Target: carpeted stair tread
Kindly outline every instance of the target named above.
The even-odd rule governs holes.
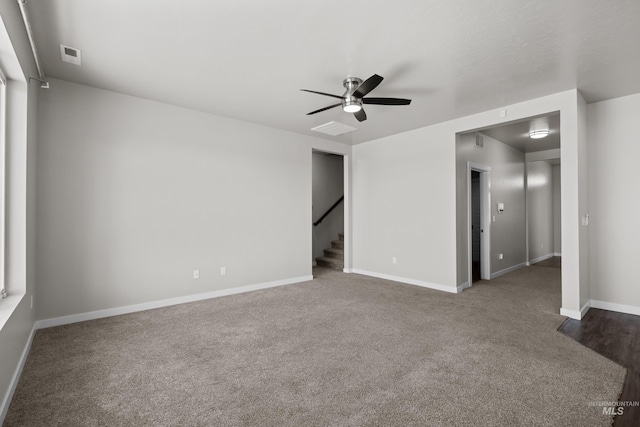
[[[318,266],[330,268],[338,270],[342,270],[344,267],[344,261],[336,258],[321,256],[323,257],[317,257],[316,260]]]
[[[335,241],[331,241],[332,247],[338,249],[343,249],[344,247],[344,241],[340,240],[333,240]]]
[[[324,249],[324,255],[327,257],[335,258],[339,259],[344,260],[344,251],[343,249],[335,248],[326,248],[328,249]]]

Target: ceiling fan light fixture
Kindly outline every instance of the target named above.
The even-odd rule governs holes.
[[[359,112],[362,108],[361,101],[355,100],[344,100],[343,103],[343,110],[346,112],[350,113],[354,113]]]
[[[541,130],[536,130],[532,131],[529,133],[529,137],[532,139],[538,139],[546,137],[549,135],[549,130],[547,129],[543,129]]]

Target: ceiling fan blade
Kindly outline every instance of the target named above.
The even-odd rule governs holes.
[[[310,115],[318,113],[335,107],[342,105],[342,103],[338,103],[338,104],[331,105],[314,111],[306,114],[309,115]]]
[[[317,91],[302,89],[299,90],[303,91],[318,94],[322,95],[336,98],[341,99],[343,99],[343,96],[335,95]]]
[[[384,78],[376,74],[375,74],[366,80],[357,88],[353,94],[355,96],[358,98],[362,98],[378,86]]]
[[[366,120],[367,118],[367,116],[363,108],[357,112],[353,113],[356,119],[361,122]]]
[[[385,105],[409,105],[412,101],[409,99],[393,98],[364,98],[362,100],[364,104]]]

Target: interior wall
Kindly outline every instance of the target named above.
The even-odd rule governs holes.
[[[17,2],[10,0],[0,0],[0,64],[10,82],[7,93],[7,111],[11,116],[8,125],[6,137],[7,159],[12,160],[7,169],[7,208],[6,227],[7,239],[5,246],[6,283],[10,296],[1,302],[0,312],[9,305],[15,308],[9,313],[3,313],[3,317],[8,314],[6,321],[0,328],[0,425],[3,420],[9,405],[12,389],[16,384],[14,376],[18,374],[23,353],[30,340],[36,317],[31,305],[31,295],[36,294],[35,268],[35,212],[37,131],[36,120],[39,85],[35,82],[27,84],[26,76],[35,75],[35,66]]]
[[[490,179],[491,213],[492,219],[490,232],[491,240],[491,275],[498,274],[502,271],[518,266],[526,262],[526,207],[524,178],[525,174],[525,153],[483,134],[484,148],[475,147],[475,133],[459,135],[456,147],[456,178],[457,182],[456,201],[456,221],[458,230],[462,230],[457,251],[458,261],[458,286],[468,282],[468,241],[466,232],[468,225],[467,161],[491,167]],[[497,203],[504,203],[504,212],[497,213]],[[501,252],[504,259],[498,259]]]
[[[315,223],[344,193],[344,161],[342,156],[314,152],[312,156],[312,199],[313,203],[312,210],[312,218]],[[313,233],[313,259],[324,255],[323,249],[331,247],[331,240],[338,240],[338,233],[344,232],[344,202],[341,202],[318,226],[312,227]]]
[[[35,214],[37,132],[36,127],[37,102],[39,91],[38,84],[34,83],[28,88],[26,84],[14,81],[7,97],[11,118],[9,123],[17,126],[7,133],[7,185],[5,281],[9,297],[0,303],[4,305],[11,304],[17,299],[17,305],[4,325],[0,329],[0,422],[2,422],[9,403],[11,387],[16,385],[13,380],[18,368],[23,352],[29,341],[36,318],[35,311],[31,305],[31,296],[37,296],[35,278]]]
[[[635,307],[636,314],[640,314],[640,287],[633,285],[638,283],[638,274],[637,270],[640,236],[640,228],[637,223],[640,204],[638,181],[633,175],[640,157],[640,147],[637,136],[637,124],[640,113],[640,94],[629,96],[595,103],[588,106],[589,162],[589,202],[590,220],[589,229],[590,235],[589,268],[591,283],[591,299],[622,306]]]
[[[455,290],[455,221],[451,219],[455,202],[455,145],[451,140],[455,134],[451,122],[447,122],[353,146],[353,185],[354,191],[353,224],[354,231],[353,266],[355,272],[408,279]]]
[[[587,260],[587,262],[579,262],[580,285],[579,283],[580,295],[579,305],[582,311],[586,311],[590,298],[590,276],[588,259],[589,259],[590,244],[589,219],[589,195],[588,184],[589,180],[588,155],[587,116],[587,103],[579,92],[577,95],[577,133],[578,157],[577,161],[578,165],[577,171],[578,183],[578,204],[580,224],[578,228],[579,246],[579,260]]]
[[[398,279],[427,286],[440,285],[437,289],[457,291],[457,283],[465,283],[467,275],[461,280],[459,271],[466,262],[459,261],[458,252],[462,246],[466,252],[466,226],[463,233],[456,229],[457,211],[462,208],[456,204],[456,135],[537,115],[560,112],[562,141],[561,156],[563,160],[562,219],[563,259],[561,313],[580,319],[580,287],[586,285],[580,281],[580,265],[588,261],[580,256],[578,181],[579,151],[584,148],[578,144],[578,122],[582,113],[578,108],[579,92],[571,90],[472,115],[357,145],[353,149],[353,183],[354,197],[353,216],[354,262],[353,271]],[[392,263],[393,254],[399,254],[396,265]]]
[[[261,283],[310,277],[311,273],[311,149],[319,142],[312,138],[53,79],[50,89],[41,96],[39,119],[41,149],[38,154],[38,275],[41,279],[38,316],[46,319]],[[201,277],[195,281],[192,276],[197,268]],[[226,267],[226,275],[220,275],[221,267]]]
[[[527,162],[527,214],[529,257],[529,262],[535,262],[539,260],[553,256],[554,234],[553,230],[554,226],[554,211],[553,182],[552,166],[547,162],[543,161]]]
[[[561,227],[561,165],[552,165],[552,182],[553,204],[553,250],[555,256],[561,256],[562,252]]]

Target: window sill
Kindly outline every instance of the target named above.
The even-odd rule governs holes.
[[[7,298],[0,300],[0,330],[2,330],[7,322],[18,306],[22,300],[26,293],[24,293],[17,295],[9,295]]]

